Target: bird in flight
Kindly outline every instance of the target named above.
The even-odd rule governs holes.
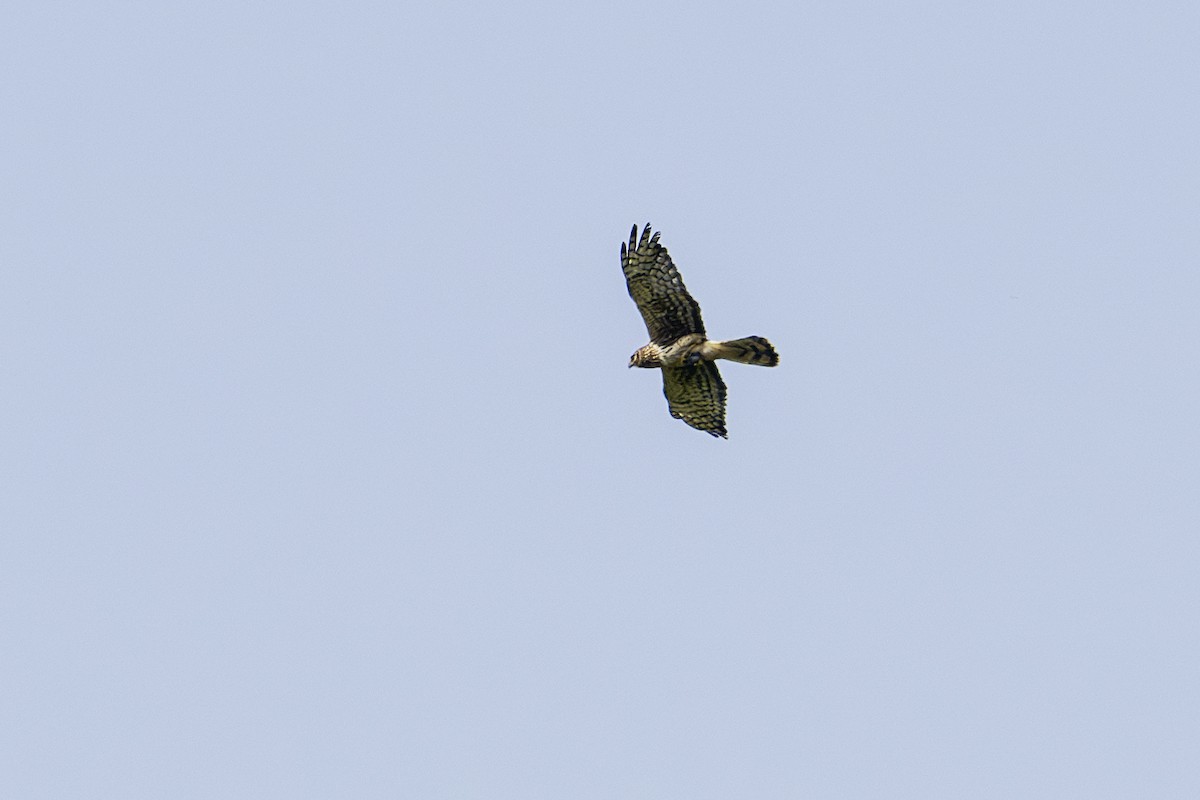
[[[648,222],[639,239],[637,224],[633,226],[628,245],[621,244],[621,262],[629,293],[644,319],[651,341],[633,353],[628,366],[660,369],[671,416],[712,435],[728,438],[725,422],[726,387],[714,362],[719,359],[770,367],[778,365],[778,355],[770,342],[759,336],[716,342],[707,338],[699,306],[688,292],[667,250],[659,241],[660,233],[652,233]]]

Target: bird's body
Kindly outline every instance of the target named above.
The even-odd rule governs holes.
[[[703,334],[687,334],[666,345],[660,345],[652,342],[638,349],[631,358],[630,366],[653,368],[691,366],[700,361],[713,361],[721,359],[743,363],[767,366],[777,366],[778,357],[770,343],[761,337],[747,337],[743,339],[724,341],[707,340]]]
[[[757,336],[725,341],[708,340],[697,302],[687,291],[666,249],[647,223],[639,239],[636,224],[632,230],[628,245],[621,244],[621,260],[629,291],[645,321],[651,340],[632,355],[629,366],[662,369],[664,389],[671,415],[714,436],[728,437],[724,420],[726,388],[714,361],[721,359],[772,367],[778,364],[778,355],[769,341]]]
[[[631,357],[630,365],[645,368],[679,367],[684,365],[689,357],[701,353],[707,341],[702,334],[688,334],[670,343],[663,345],[652,342],[638,349]]]

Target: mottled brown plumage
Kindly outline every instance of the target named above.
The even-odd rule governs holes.
[[[630,366],[661,369],[670,413],[690,426],[716,436],[727,437],[724,418],[727,391],[714,360],[723,359],[772,367],[778,364],[778,355],[768,340],[756,336],[726,341],[708,341],[698,304],[688,292],[666,249],[659,242],[660,233],[652,233],[647,223],[639,239],[637,225],[633,227],[628,244],[621,244],[621,261],[629,292],[644,319],[651,341],[635,352],[630,360]]]

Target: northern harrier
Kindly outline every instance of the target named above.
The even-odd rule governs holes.
[[[766,339],[756,336],[726,341],[708,341],[698,305],[688,292],[666,249],[659,242],[660,233],[653,233],[648,222],[639,239],[637,225],[633,226],[628,245],[621,244],[621,261],[630,294],[642,315],[650,336],[650,343],[637,350],[630,358],[629,367],[661,368],[670,414],[696,429],[727,438],[724,418],[725,414],[726,388],[714,361],[720,359],[771,367],[778,365],[778,354]]]

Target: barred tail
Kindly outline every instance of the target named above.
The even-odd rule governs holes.
[[[711,343],[715,346],[715,357],[741,363],[771,367],[777,366],[779,359],[778,355],[771,343],[764,338],[755,336],[738,339]]]

